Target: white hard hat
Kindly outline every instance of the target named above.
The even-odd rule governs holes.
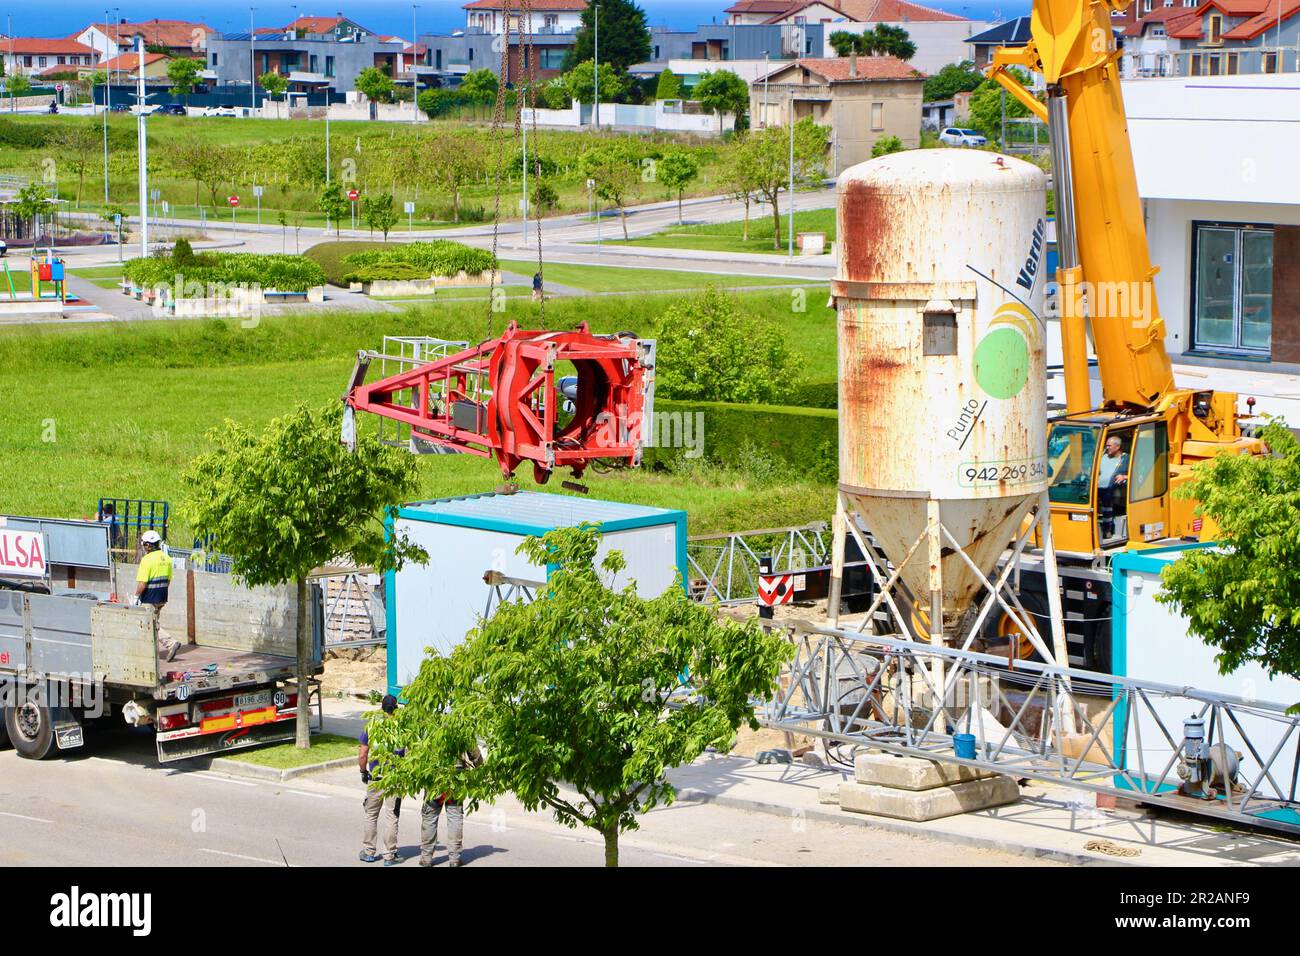
[[[143,533],[141,537],[141,542],[148,544],[157,544],[161,543],[161,537],[156,531],[148,530]]]

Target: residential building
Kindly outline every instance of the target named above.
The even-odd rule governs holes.
[[[463,6],[466,11],[466,30],[495,35],[500,35],[508,30],[513,33],[520,30],[520,18],[524,17],[524,30],[528,31],[529,25],[522,12],[521,3],[516,0],[473,0]],[[581,17],[587,6],[586,0],[533,0],[530,4],[532,12],[531,32],[535,34],[551,34],[574,33],[581,27]],[[509,7],[509,21],[505,16]]]
[[[331,17],[301,16],[282,28],[262,28],[254,31],[258,33],[274,34],[279,33],[309,39],[315,39],[347,41],[374,36],[373,32],[341,14]]]
[[[83,75],[93,71],[103,71],[113,84],[128,83],[138,79],[140,72],[140,56],[136,53],[126,53],[102,62],[96,66],[82,70]],[[146,53],[144,55],[144,74],[146,85],[165,84],[171,86],[166,67],[176,58],[159,53]]]
[[[1031,35],[1030,16],[1020,16],[991,27],[970,37],[968,41],[972,50],[971,57],[976,67],[982,70],[987,69],[992,63],[993,53],[1000,47],[1020,47],[1028,43]]]
[[[0,49],[3,54],[4,74],[33,76],[54,66],[65,66],[72,68],[83,66],[92,66],[100,60],[95,50],[73,39],[29,38],[15,37],[5,39]]]
[[[908,148],[919,147],[923,82],[926,76],[907,63],[892,57],[853,57],[837,58],[803,58],[780,66],[750,85],[750,116],[753,127],[778,126],[807,117],[832,129],[831,175],[871,157],[872,148],[880,137],[895,136]]]
[[[1121,38],[1122,50],[1121,75],[1127,77],[1164,76],[1173,74],[1176,58],[1173,54],[1180,48],[1180,42],[1169,35],[1168,28],[1172,23],[1190,16],[1188,10],[1181,6],[1166,6],[1157,8],[1126,27]]]
[[[1123,87],[1130,136],[1153,262],[1160,268],[1153,282],[1161,314],[1166,324],[1166,345],[1177,362],[1274,371],[1300,370],[1300,182],[1291,166],[1300,151],[1300,98],[1294,93],[1294,78],[1281,75],[1223,76],[1210,85],[1189,77],[1124,80]]]
[[[1168,36],[1179,41],[1172,72],[1180,76],[1213,76],[1255,73],[1293,72],[1300,68],[1300,0],[1207,0],[1189,11],[1187,16],[1169,21],[1167,28]]]
[[[134,49],[137,36],[142,37],[146,45],[157,49],[166,46],[168,55],[204,58],[207,37],[216,31],[201,22],[181,20],[155,19],[134,23],[123,20],[111,24],[92,23],[71,38],[94,49],[102,60],[115,57]]]
[[[402,40],[386,41],[375,35],[352,31],[339,34],[332,32],[304,34],[294,32],[211,35],[208,40],[206,77],[214,81],[217,87],[248,86],[252,77],[275,71],[289,79],[289,91],[306,93],[327,91],[338,95],[355,90],[355,78],[364,69],[375,65],[396,77],[404,46]]]

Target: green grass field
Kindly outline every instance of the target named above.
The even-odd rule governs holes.
[[[194,457],[207,449],[205,433],[228,417],[257,427],[302,402],[337,402],[359,348],[379,348],[384,334],[423,335],[476,341],[515,318],[525,328],[538,326],[538,307],[525,297],[507,300],[505,312],[488,315],[482,302],[415,305],[397,314],[313,314],[264,318],[255,328],[243,329],[236,321],[202,320],[82,326],[0,328],[0,346],[23,361],[0,364],[0,388],[7,397],[0,410],[0,512],[75,517],[87,515],[101,496],[181,499],[181,475]],[[587,474],[591,496],[688,510],[693,534],[822,520],[833,510],[833,487],[794,475],[756,478],[719,469],[701,469],[687,476],[641,469]],[[742,293],[745,306],[781,322],[806,363],[810,380],[835,377],[835,320],[819,294],[808,295],[806,312],[792,311],[789,292]],[[628,329],[652,335],[656,316],[676,297],[648,295],[613,299],[589,297],[552,300],[545,308],[548,327],[571,327],[584,320],[600,333]],[[471,456],[427,456],[420,459],[420,498],[473,493],[494,488],[503,478],[494,462]],[[173,540],[184,542],[188,531],[183,518],[174,523]],[[546,490],[563,494],[558,477]],[[531,474],[520,473],[522,484],[531,485]]]
[[[543,262],[544,281],[594,292],[616,291],[621,292],[662,292],[700,289],[711,285],[722,288],[800,285],[800,281],[782,277],[733,275],[675,270],[551,262]],[[518,275],[530,276],[537,271],[537,261],[501,260],[502,269]],[[810,285],[825,285],[825,283],[806,283]]]
[[[779,248],[774,248],[773,239],[774,227],[771,215],[749,218],[749,240],[744,239],[744,220],[674,226],[650,236],[617,242],[622,245],[650,247],[686,248],[712,251],[769,253],[783,255],[787,253],[788,215],[782,215]],[[820,209],[795,212],[795,232],[825,232],[828,244],[835,239],[836,213],[834,209]]]

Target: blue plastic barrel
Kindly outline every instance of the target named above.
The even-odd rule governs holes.
[[[960,733],[953,736],[954,748],[955,755],[960,758],[972,760],[976,758],[976,739],[974,735],[966,733]]]

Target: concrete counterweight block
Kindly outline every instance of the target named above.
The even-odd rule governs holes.
[[[857,754],[854,765],[856,783],[913,791],[922,791],[996,776],[990,772],[940,761],[877,751]]]
[[[1019,799],[1019,787],[1013,779],[1002,775],[990,778],[971,780],[924,790],[906,790],[849,781],[841,782],[839,796],[841,810],[918,822],[922,822],[1013,803]]]

